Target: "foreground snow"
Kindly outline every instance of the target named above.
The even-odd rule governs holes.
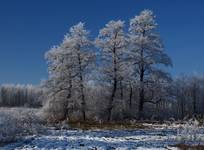
[[[4,150],[36,150],[77,150],[115,150],[113,149],[119,150],[142,149],[177,149],[170,146],[182,142],[177,140],[177,130],[172,128],[170,129],[166,129],[160,128],[162,129],[146,129],[124,130],[85,130],[87,131],[79,130],[59,130],[49,129],[46,134],[30,137],[28,137],[23,141],[18,142],[7,145],[2,148]],[[202,139],[198,141],[193,140],[187,142],[190,144],[204,144],[204,142]],[[200,128],[199,132],[202,138],[204,136],[204,130]]]

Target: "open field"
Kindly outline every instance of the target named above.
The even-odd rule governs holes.
[[[115,150],[149,149],[154,150],[173,149],[171,150],[180,149],[184,149],[189,148],[197,150],[203,149],[204,139],[204,128],[201,127],[197,128],[195,137],[191,137],[190,133],[186,133],[178,134],[179,128],[183,126],[181,125],[172,124],[171,126],[164,124],[163,125],[143,124],[142,128],[138,126],[138,128],[122,128],[116,129],[112,124],[111,128],[104,128],[98,129],[95,127],[91,129],[87,128],[83,130],[78,128],[79,129],[60,129],[60,130],[55,127],[50,127],[46,128],[44,132],[40,134],[35,134],[31,136],[25,136],[19,140],[15,142],[5,145],[0,149],[5,150],[51,150],[88,150]],[[196,147],[195,145],[201,145]]]
[[[33,136],[34,137],[29,137],[25,140],[10,144],[2,148],[8,150],[13,150],[11,149],[20,150],[42,150],[40,149],[47,150],[51,149],[60,150],[73,149],[78,150],[76,149],[89,150],[112,150],[116,149],[120,150],[141,149],[177,149],[172,147],[173,145],[177,145],[181,142],[177,140],[177,134],[176,130],[172,129],[154,129],[156,130],[148,129],[126,130],[66,130],[55,130],[49,129],[46,134]],[[198,144],[198,141],[188,141],[187,143],[183,143],[183,145],[178,145],[181,147],[185,147],[184,144],[192,144],[190,145]],[[204,144],[204,142],[199,141],[200,144]],[[202,133],[204,136],[203,128]]]

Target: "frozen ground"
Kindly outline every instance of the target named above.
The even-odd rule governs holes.
[[[124,130],[88,130],[82,131],[84,130],[59,130],[49,129],[46,134],[30,137],[28,137],[24,140],[4,146],[1,150],[73,150],[115,150],[113,149],[120,150],[144,149],[158,150],[156,149],[177,149],[169,146],[174,145],[180,143],[181,141],[177,139],[177,130],[173,128],[168,129],[162,128],[158,129],[146,129]],[[204,143],[201,139],[197,141],[196,140],[188,141],[188,144],[202,144]],[[204,138],[204,129],[200,128],[199,131],[200,136]]]

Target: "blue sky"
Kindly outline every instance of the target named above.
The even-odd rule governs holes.
[[[98,34],[98,30],[104,26],[110,19],[122,19],[128,24],[128,20],[144,9],[152,9],[157,17],[157,21],[159,25],[159,31],[165,45],[167,52],[173,60],[174,66],[170,71],[173,76],[183,73],[190,74],[195,72],[200,73],[204,73],[204,0],[1,0],[0,3],[0,83],[27,83],[38,84],[41,80],[47,78],[47,69],[46,62],[44,59],[44,53],[53,45],[55,45],[62,41],[64,34],[68,31],[69,27],[81,21],[86,22],[86,26],[91,31],[93,39]]]

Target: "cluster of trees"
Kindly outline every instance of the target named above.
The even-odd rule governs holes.
[[[65,36],[63,40],[59,45],[52,48],[46,53],[46,58],[48,62],[49,79],[43,82],[41,86],[23,85],[4,85],[0,86],[0,107],[5,106],[9,107],[16,106],[39,107],[43,106],[43,114],[49,121],[58,121],[66,119],[70,121],[116,121],[136,119],[147,119],[160,120],[172,118],[179,119],[183,119],[187,117],[198,116],[203,117],[204,113],[204,76],[200,75],[187,76],[183,75],[174,79],[172,79],[169,73],[165,71],[165,67],[172,67],[172,61],[165,52],[164,47],[157,31],[157,25],[153,12],[149,10],[145,10],[131,19],[129,23],[128,30],[125,26],[125,22],[120,20],[108,22],[99,32],[99,35],[94,39],[89,38],[90,32],[85,29],[84,23],[79,23],[70,28],[69,32]]]
[[[14,107],[14,106],[18,107],[22,106],[29,107],[41,107],[42,105],[43,90],[39,87],[37,87],[30,85],[24,85],[16,84],[18,85],[9,84],[5,84],[0,86],[0,107]]]
[[[174,95],[175,95],[174,107],[173,112],[172,112],[174,116],[179,119],[183,119],[187,117],[197,116],[198,117],[203,118],[204,116],[204,76],[202,75],[197,75],[187,76],[183,75],[178,78],[176,78],[172,84],[173,94]]]
[[[118,20],[109,22],[99,31],[99,35],[93,41],[89,37],[89,31],[86,30],[84,23],[79,23],[70,28],[69,32],[65,36],[64,40],[59,45],[54,47],[45,54],[48,61],[49,73],[49,78],[44,84],[47,102],[44,110],[51,120],[61,120],[67,118],[72,121],[79,120],[96,120],[100,119],[109,121],[133,118],[141,119],[145,117],[146,110],[144,110],[145,105],[155,105],[161,102],[172,99],[168,92],[171,80],[170,75],[161,68],[172,66],[171,60],[165,52],[162,42],[159,35],[156,31],[157,25],[153,12],[149,10],[145,10],[130,20],[128,31],[125,30],[125,25],[124,21]]]

